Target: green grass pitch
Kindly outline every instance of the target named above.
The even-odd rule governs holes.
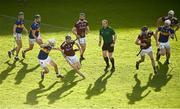
[[[136,38],[140,31],[140,27],[144,25],[149,26],[151,30],[155,31],[155,24],[158,17],[166,15],[169,9],[173,9],[178,17],[180,18],[180,9],[178,0],[173,0],[169,1],[165,0],[97,0],[28,0],[25,4],[20,0],[19,4],[17,0],[8,0],[0,2],[0,75],[0,108],[84,108],[180,108],[180,43],[174,40],[170,40],[172,53],[169,66],[163,64],[165,60],[165,56],[160,59],[161,63],[156,63],[158,66],[159,74],[155,76],[152,75],[153,72],[151,66],[150,59],[146,55],[146,59],[144,63],[140,65],[140,70],[136,71],[135,68],[135,62],[140,57],[136,57],[136,53],[139,51],[139,47],[134,44]],[[44,41],[47,41],[48,38],[55,38],[57,41],[56,47],[60,45],[64,39],[64,36],[69,33],[75,38],[75,36],[71,34],[71,29],[77,19],[80,12],[86,12],[91,30],[87,37],[87,49],[85,53],[86,60],[83,63],[81,71],[86,75],[87,79],[80,81],[81,77],[74,73],[63,57],[60,52],[54,51],[50,53],[51,58],[58,64],[60,70],[65,76],[64,80],[60,81],[55,77],[55,73],[52,67],[50,67],[50,73],[46,76],[44,82],[40,81],[40,74],[41,68],[38,63],[37,56],[40,49],[36,43],[34,50],[28,53],[26,59],[15,62],[7,57],[7,51],[12,48],[14,44],[12,36],[12,27],[15,20],[14,18],[20,10],[25,12],[26,26],[29,29],[33,15],[39,13],[42,17],[41,33]],[[102,56],[100,47],[98,47],[98,40],[99,30],[101,26],[101,21],[103,18],[110,20],[110,24],[115,30],[117,34],[117,40],[114,53],[116,68],[116,70],[112,75],[109,71],[106,75],[103,70],[105,66]],[[23,34],[23,49],[28,47],[28,35]],[[153,43],[154,57],[155,55],[156,47],[153,39]],[[180,40],[180,31],[177,31],[177,36]]]

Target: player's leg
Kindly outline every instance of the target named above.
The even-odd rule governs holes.
[[[16,53],[15,60],[19,60],[19,57],[18,57],[20,49],[22,48],[22,40],[20,38],[16,40],[17,47],[16,48]]]
[[[80,70],[80,64],[81,63],[77,62],[73,64],[72,65],[73,69],[82,77],[85,79],[85,77],[82,72],[80,72],[79,68]]]
[[[22,57],[25,58],[25,54],[29,51],[33,49],[35,41],[35,39],[29,39],[29,47],[27,48],[23,51],[22,52]]]
[[[107,71],[110,66],[109,63],[108,51],[107,50],[103,50],[105,51],[102,51],[102,53],[104,60],[106,64],[106,66],[104,70],[105,71]]]
[[[145,51],[143,49],[140,54],[141,56],[141,58],[137,61],[136,62],[136,68],[138,71],[140,63],[144,62],[145,58]]]
[[[14,47],[14,48],[8,51],[8,55],[10,59],[12,56],[13,55],[14,55],[15,50],[16,52],[17,46]],[[15,42],[13,43],[15,44],[17,39],[17,35],[16,37],[14,37]]]
[[[113,52],[108,52],[108,56],[111,62],[112,66],[111,70],[112,72],[115,71],[115,63],[113,55]]]
[[[84,57],[84,53],[86,49],[86,39],[84,38],[80,38],[79,41],[80,47],[81,45],[82,53],[80,57],[80,64],[81,62],[81,61],[85,59]]]
[[[160,43],[160,47],[157,52],[156,57],[156,61],[159,61],[161,54],[163,57],[166,53],[166,50],[164,44],[162,43]]]
[[[166,50],[166,59],[165,63],[168,64],[169,64],[170,55],[171,55],[170,51],[170,47],[167,47]]]
[[[36,41],[38,44],[39,45],[43,44],[42,38],[39,36]]]
[[[151,50],[148,54],[151,60],[152,68],[153,66],[154,73],[157,73],[155,62],[153,55],[153,52]]]
[[[56,73],[57,78],[64,78],[64,76],[59,72],[57,64],[52,60],[50,58],[48,61],[51,66],[53,66]]]
[[[44,60],[39,60],[39,62],[40,66],[44,69],[41,71],[41,79],[44,79],[44,75],[48,73],[49,71],[49,70],[46,65],[47,65],[46,61]]]
[[[114,47],[109,46],[108,51],[108,56],[112,65],[111,72],[114,72],[115,70],[115,61],[113,56],[114,48]]]

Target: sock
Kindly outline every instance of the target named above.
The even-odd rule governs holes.
[[[112,67],[115,68],[114,63],[114,58],[110,58],[111,64],[112,62]]]
[[[109,66],[109,61],[108,57],[104,57],[104,59],[106,63],[107,66]]]

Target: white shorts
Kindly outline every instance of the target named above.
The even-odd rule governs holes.
[[[86,44],[86,38],[85,37],[83,38],[79,38],[79,44]]]
[[[30,37],[29,42],[30,44],[34,44],[36,41],[36,39],[31,39]],[[38,36],[37,39],[42,39],[41,36]]]
[[[160,49],[161,49],[168,48],[166,49],[170,48],[170,46],[169,42],[161,43],[160,41]]]
[[[21,40],[22,36],[22,34],[20,33],[16,33],[12,35],[14,36],[16,40]]]
[[[77,56],[75,55],[73,56],[66,56],[67,61],[71,64],[71,65],[76,63],[79,62]]]
[[[39,62],[42,68],[46,67],[48,63],[49,65],[51,61],[51,59],[48,55],[47,59],[43,60],[40,60],[39,58]]]
[[[150,47],[146,49],[142,49],[141,54],[140,52],[141,56],[145,56],[145,54],[150,54],[148,53],[152,52],[152,46],[150,46]]]

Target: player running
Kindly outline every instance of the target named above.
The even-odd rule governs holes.
[[[80,54],[82,54],[82,50],[79,44],[72,40],[71,37],[72,36],[66,36],[65,39],[65,41],[61,44],[60,49],[62,51],[63,55],[67,61],[76,72],[85,79],[85,76],[79,71],[81,67],[80,62],[79,63],[77,56],[76,58],[75,51],[77,51],[73,49],[74,44],[77,45],[78,48],[80,52]]]
[[[103,40],[102,52],[105,62],[106,62],[106,66],[104,70],[105,72],[108,71],[109,66],[110,68],[109,62],[109,58],[112,64],[111,72],[114,72],[115,71],[115,67],[114,62],[115,64],[113,56],[114,48],[117,36],[116,36],[115,32],[109,25],[108,20],[102,20],[102,28],[100,29],[99,42],[99,46],[101,46],[102,38]]]
[[[34,45],[35,41],[36,42],[40,45],[43,43],[40,33],[40,28],[41,16],[38,14],[34,16],[34,21],[32,25],[31,26],[29,36],[29,48],[28,48],[23,51],[22,52],[22,57],[25,58],[25,56],[26,52],[27,52],[33,49]]]
[[[72,30],[73,33],[76,37],[77,38],[82,49],[82,54],[80,56],[80,64],[81,62],[81,61],[85,59],[84,57],[84,53],[86,49],[86,35],[87,35],[89,31],[88,20],[87,22],[85,13],[80,13],[79,18],[79,19],[74,26]]]
[[[64,76],[59,73],[58,67],[56,63],[49,57],[49,52],[53,49],[57,50],[58,49],[54,48],[55,44],[55,39],[49,39],[48,42],[48,44],[42,44],[40,45],[41,49],[38,56],[39,62],[41,66],[43,69],[43,71],[41,73],[41,78],[44,79],[44,75],[48,73],[49,71],[48,67],[47,69],[47,64],[49,64],[54,67],[54,69],[56,73],[57,78],[64,78]]]
[[[138,37],[135,42],[135,44],[140,46],[141,51],[140,52],[141,58],[140,60],[136,62],[136,68],[138,71],[140,63],[144,62],[145,58],[145,54],[146,54],[150,57],[152,66],[155,74],[157,71],[156,72],[155,60],[154,60],[152,48],[151,43],[151,37],[154,36],[155,41],[156,39],[155,34],[151,31],[148,30],[148,27],[145,26],[141,28],[141,32],[138,36]]]
[[[157,27],[162,26],[162,23],[163,25],[166,20],[170,20],[171,21],[171,25],[170,26],[174,28],[175,32],[178,30],[180,25],[177,18],[173,15],[175,15],[175,12],[172,10],[171,9],[168,13],[168,16],[160,17],[157,22]]]
[[[15,39],[17,46],[18,47],[14,47],[12,50],[8,51],[8,55],[10,59],[12,55],[14,55],[15,50],[16,51],[16,55],[14,59],[17,61],[18,59],[19,61],[19,59],[18,55],[20,50],[22,47],[22,35],[23,29],[27,34],[28,32],[24,25],[24,13],[23,12],[19,12],[18,17],[13,27],[13,35]]]
[[[169,38],[170,36],[173,40],[174,38],[174,36],[175,32],[170,25],[171,25],[171,21],[170,20],[166,20],[164,26],[162,26],[158,27],[155,34],[156,36],[157,45],[159,48],[156,54],[156,60],[158,61],[160,60],[160,56],[163,55],[163,56],[166,55],[166,59],[165,63],[168,64],[169,64],[170,54],[170,49]]]
[[[172,21],[171,22],[171,25],[170,26],[175,30],[175,34],[176,32],[176,30],[177,32],[180,26],[179,21],[178,23],[178,19],[179,18],[175,17],[175,12],[172,10],[171,9],[168,13],[168,16],[160,17],[157,22],[157,27],[162,26],[163,26],[165,21],[168,20]],[[177,42],[178,40],[176,34],[175,35],[175,38]],[[158,49],[159,51],[159,48]]]

